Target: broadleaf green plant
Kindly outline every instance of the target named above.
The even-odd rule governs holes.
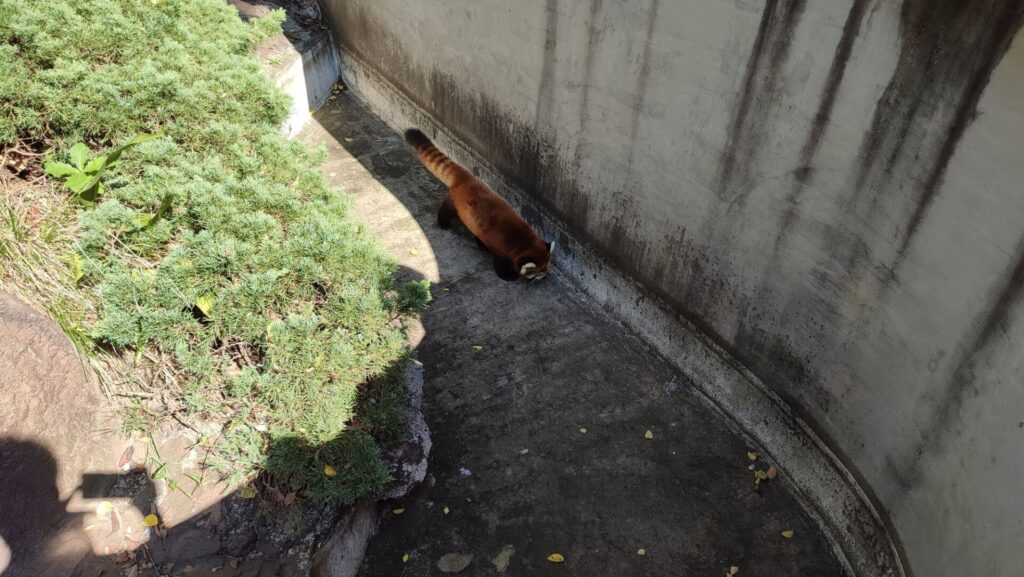
[[[90,206],[96,203],[103,195],[104,187],[101,181],[104,172],[115,165],[120,156],[129,148],[160,137],[161,133],[138,135],[125,144],[116,148],[108,154],[101,154],[89,159],[89,148],[85,143],[79,142],[73,145],[67,153],[71,164],[51,160],[44,164],[44,170],[50,176],[64,179],[65,186],[74,193],[78,200]],[[146,226],[153,223],[153,218],[141,225]],[[169,209],[170,198],[164,197]]]

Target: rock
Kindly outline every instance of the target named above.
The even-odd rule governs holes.
[[[301,25],[305,27],[311,27],[319,25],[321,21],[321,14],[319,5],[317,0],[291,0],[289,6],[292,17]]]
[[[166,560],[178,563],[204,558],[219,553],[221,548],[220,539],[216,536],[201,528],[195,527],[189,527],[182,530],[171,530],[166,540],[159,546],[156,541],[150,545],[156,555],[158,551]]]
[[[510,544],[504,546],[492,561],[499,573],[502,573],[506,571],[510,563],[512,555],[515,553],[515,548]]]
[[[376,503],[363,502],[356,505],[342,518],[326,541],[313,556],[310,577],[352,577],[356,575],[362,562],[369,541],[375,531],[378,514]]]
[[[473,554],[453,553],[447,553],[437,562],[437,566],[440,571],[447,573],[455,573],[460,572],[468,567],[473,558]]]
[[[271,5],[254,2],[247,0],[228,0],[228,3],[237,9],[241,18],[246,21],[256,19],[262,18],[269,14],[272,8]]]
[[[110,426],[107,404],[94,380],[85,371],[80,357],[55,322],[7,294],[0,292],[0,400],[0,497],[0,540],[5,541],[9,559],[0,559],[0,567],[6,566],[6,575],[65,575],[82,560],[93,557],[89,540],[82,530],[82,514],[69,512],[95,509],[98,498],[117,479],[117,462],[125,447],[101,432]]]
[[[385,460],[388,464],[393,480],[382,499],[397,499],[403,497],[426,477],[431,441],[429,429],[421,411],[423,391],[423,365],[417,361],[412,361],[407,372],[408,405],[406,418],[407,430],[404,441],[385,453]]]
[[[226,554],[234,556],[241,556],[247,553],[256,540],[256,535],[254,531],[247,530],[243,530],[232,534],[226,538],[224,545]]]

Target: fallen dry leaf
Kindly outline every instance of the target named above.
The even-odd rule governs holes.
[[[228,562],[229,566],[233,569],[236,569],[239,565],[239,558],[235,557],[230,557]]]
[[[585,434],[587,433],[587,429],[583,427],[582,426],[579,430],[580,433]]]
[[[512,556],[515,552],[514,546],[510,544],[506,544],[494,558],[492,561],[498,573],[504,573],[508,568]]]
[[[402,561],[403,563],[407,563],[410,557],[411,556],[407,553],[405,553],[402,557]]]
[[[404,513],[406,509],[402,508],[395,508],[397,509],[393,509],[392,512],[395,515],[400,515]]]
[[[748,470],[753,471],[755,470],[756,466],[755,464],[751,464],[748,466]]]
[[[649,440],[653,439],[654,436],[652,431],[651,430],[647,430],[645,433],[645,438]]]
[[[101,501],[97,506],[96,511],[96,515],[102,517],[108,516],[113,509],[113,503],[109,501]]]
[[[730,577],[734,576],[739,572],[739,568],[736,566],[731,566],[728,571],[727,576]]]
[[[781,532],[782,537],[786,538],[787,539],[791,538],[795,535],[793,530],[786,530]]]
[[[558,553],[552,553],[547,557],[547,561],[554,563],[562,563],[566,560],[563,555]]]
[[[251,499],[256,496],[256,492],[254,488],[248,485],[246,485],[239,490],[239,497],[246,499]]]
[[[323,468],[323,472],[326,476],[331,477],[335,477],[337,474],[337,470],[333,466],[329,465],[325,465]]]
[[[142,519],[142,524],[147,527],[153,527],[159,524],[159,517],[155,514],[149,514]]]
[[[477,351],[481,351],[483,348],[483,346],[479,345],[473,345],[473,347],[472,348]]]
[[[757,479],[758,480],[762,481],[767,479],[768,477],[767,473],[763,470],[759,469],[754,472],[754,474]]]
[[[448,515],[450,511],[449,507],[445,506],[443,509],[443,513],[446,515]]]
[[[749,460],[753,461],[757,460],[758,456],[758,454],[754,452],[749,452],[748,450],[747,455],[747,456]]]
[[[645,556],[647,552],[646,553],[646,549],[642,548],[641,548],[637,550],[637,555],[641,556]]]
[[[460,572],[470,565],[473,558],[473,554],[453,553],[449,553],[441,557],[437,564],[438,569],[446,573],[455,573]]]
[[[117,463],[117,470],[126,470],[134,454],[134,445],[130,445],[124,450]]]
[[[767,479],[775,479],[777,476],[778,472],[775,466],[773,465],[768,468],[766,475],[767,474]]]

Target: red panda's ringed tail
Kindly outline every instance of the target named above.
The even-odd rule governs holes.
[[[408,129],[404,135],[406,142],[414,149],[421,161],[431,173],[447,186],[451,187],[459,177],[467,173],[464,169],[439,150],[423,132],[418,129]]]

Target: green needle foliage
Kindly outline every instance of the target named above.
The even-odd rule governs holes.
[[[247,25],[224,0],[0,0],[0,145],[45,150],[51,190],[90,202],[44,212],[70,232],[73,242],[61,243],[59,233],[48,237],[68,271],[59,277],[67,289],[43,304],[55,314],[78,345],[154,359],[154,374],[177,415],[201,427],[215,422],[219,431],[208,436],[215,449],[212,462],[233,480],[250,479],[267,470],[270,479],[316,498],[347,502],[380,490],[389,478],[378,448],[401,428],[402,367],[409,352],[394,317],[420,308],[430,296],[425,285],[396,288],[390,278],[395,265],[346,214],[347,197],[326,187],[319,168],[324,153],[284,139],[279,128],[287,112],[287,101],[263,75],[250,49],[280,27],[281,13]],[[0,259],[24,264],[24,229],[5,237]],[[137,427],[146,423],[134,414],[125,417]]]

